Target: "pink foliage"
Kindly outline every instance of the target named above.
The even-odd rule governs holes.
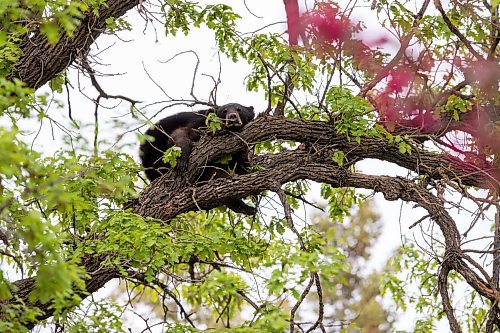
[[[431,52],[424,47],[415,60],[405,54],[411,50],[400,50],[391,63],[382,63],[377,48],[389,42],[387,37],[379,36],[366,42],[359,37],[363,27],[362,23],[355,24],[343,13],[335,2],[321,2],[314,10],[298,15],[298,7],[290,7],[292,1],[296,4],[298,0],[286,0],[289,36],[291,45],[298,45],[298,35],[321,60],[336,59],[338,51],[351,58],[353,66],[364,73],[369,82],[371,78],[376,81],[369,89],[370,93],[366,96],[375,107],[379,115],[379,122],[392,132],[422,135],[432,135],[440,138],[443,146],[460,155],[464,164],[471,165],[472,169],[491,169],[491,163],[485,158],[492,153],[500,154],[500,133],[495,132],[487,111],[476,103],[471,110],[455,112],[444,112],[443,107],[454,91],[448,88],[449,79],[462,76],[471,85],[476,87],[482,93],[482,97],[491,98],[498,94],[500,75],[500,64],[492,61],[478,60],[471,61],[456,55],[448,59],[434,59]],[[436,80],[436,69],[440,66],[451,69],[448,74],[440,76],[444,85],[442,89],[431,92],[426,81]],[[459,137],[468,138],[465,145],[449,138],[459,132]],[[408,42],[401,41],[401,45],[408,45]]]
[[[484,93],[489,96],[494,97],[493,94],[498,94],[500,75],[500,65],[497,61],[478,60],[470,63],[469,66],[463,69],[464,74],[466,79],[474,84]]]
[[[304,22],[304,24],[312,28],[317,38],[325,42],[334,42],[342,41],[351,35],[351,21],[345,17],[337,17],[338,12],[336,8],[327,8],[320,12],[313,12]]]
[[[413,80],[415,73],[407,68],[401,68],[397,69],[390,70],[389,78],[387,86],[388,89],[395,92],[402,92],[405,87]]]

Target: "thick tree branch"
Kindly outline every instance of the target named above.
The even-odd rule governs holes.
[[[455,223],[439,199],[417,182],[398,177],[376,176],[349,172],[345,167],[338,166],[331,157],[335,151],[343,150],[349,163],[366,158],[375,158],[393,163],[431,178],[442,179],[468,185],[486,186],[496,181],[488,172],[452,158],[446,158],[439,154],[429,153],[417,146],[411,155],[399,153],[397,145],[389,144],[385,139],[363,138],[360,144],[336,134],[334,125],[329,123],[267,116],[260,117],[237,133],[227,133],[219,137],[207,136],[195,145],[187,173],[182,175],[166,174],[143,191],[138,199],[130,202],[128,206],[132,211],[145,217],[151,217],[167,221],[180,214],[199,209],[210,209],[218,206],[227,198],[242,198],[268,190],[275,190],[285,183],[297,180],[306,179],[329,184],[335,187],[347,187],[369,189],[383,194],[387,200],[402,200],[415,203],[427,210],[429,216],[439,227],[444,236],[449,268],[458,272],[481,295],[493,301],[500,300],[498,288],[477,274],[466,262],[460,248],[460,235]],[[252,156],[251,163],[258,171],[243,175],[217,179],[196,184],[196,178],[201,168],[223,154],[236,152],[250,144],[271,139],[292,140],[306,143],[307,150],[298,149],[275,154]],[[102,261],[99,257],[85,256],[83,264],[90,277],[87,281],[86,291],[78,292],[82,297],[99,289],[106,283],[117,276],[115,268],[97,269]],[[35,286],[35,279],[31,278],[14,283],[19,289],[13,294],[30,305],[28,296]],[[38,320],[46,319],[52,315],[50,304],[34,304],[44,311]]]
[[[382,193],[387,200],[401,200],[416,203],[428,211],[431,218],[440,228],[444,236],[450,268],[456,270],[481,295],[491,300],[500,300],[500,294],[496,288],[482,278],[470,267],[464,262],[460,247],[460,235],[455,223],[439,199],[416,183],[407,180],[399,177],[375,176],[354,173],[350,173],[340,167],[335,165],[331,158],[314,155],[301,151],[292,151],[279,154],[262,156],[254,160],[264,170],[245,175],[239,175],[229,179],[216,179],[206,184],[195,187],[187,187],[155,205],[150,202],[145,205],[139,200],[134,204],[133,211],[142,215],[164,220],[169,220],[182,213],[200,208],[209,209],[218,206],[225,198],[236,197],[242,198],[252,194],[256,194],[269,189],[274,189],[277,183],[281,184],[301,179],[307,179],[329,184],[335,187],[349,187],[369,189]],[[172,183],[163,177],[156,185],[151,187],[156,189],[150,192],[149,196],[162,196],[161,191],[156,191],[165,182]]]
[[[26,83],[28,87],[36,89],[42,86],[58,74],[65,70],[79,55],[86,55],[97,37],[106,30],[106,19],[113,17],[117,18],[123,15],[141,1],[138,0],[109,0],[99,8],[99,16],[94,15],[91,9],[84,13],[85,15],[71,37],[66,34],[61,34],[60,40],[55,44],[50,44],[44,34],[39,31],[29,35],[25,35],[24,39],[21,43],[23,54],[16,65],[16,70],[11,76],[19,78]]]
[[[84,255],[81,265],[88,274],[88,278],[85,280],[86,286],[85,290],[81,290],[77,291],[78,295],[83,299],[89,295],[101,289],[106,283],[119,276],[116,268],[111,266],[103,267],[102,262],[106,259],[101,256]],[[32,329],[38,322],[49,318],[53,315],[54,311],[51,303],[42,303],[38,301],[34,302],[30,301],[30,293],[35,289],[36,279],[32,277],[14,282],[14,289],[12,301],[5,301],[0,302],[0,313],[16,299],[20,300],[29,307],[36,307],[43,313],[37,317],[35,322],[27,323],[26,324],[27,329]]]
[[[169,193],[185,188],[187,184],[194,183],[200,170],[209,162],[217,159],[226,154],[234,153],[248,147],[248,145],[266,140],[275,139],[303,142],[311,145],[313,149],[320,151],[326,147],[332,151],[340,150],[345,153],[347,161],[353,162],[368,158],[372,158],[394,163],[402,167],[434,179],[444,179],[462,184],[484,188],[499,188],[499,170],[493,168],[485,169],[472,163],[462,161],[450,155],[446,155],[429,152],[415,147],[412,154],[401,154],[397,145],[388,143],[387,139],[373,138],[363,138],[361,144],[338,135],[333,124],[319,121],[310,121],[299,119],[286,119],[269,116],[261,116],[237,133],[229,133],[221,137],[206,136],[195,147],[190,159],[190,165],[186,174],[181,176],[170,174],[163,176],[174,181],[159,184],[145,190],[139,199],[143,205],[152,207],[167,200]],[[150,191],[156,191],[155,195],[150,195]]]
[[[275,189],[277,185],[300,179],[307,179],[330,184],[336,187],[349,187],[369,189],[384,194],[387,200],[401,200],[415,202],[428,211],[431,218],[440,228],[444,235],[447,253],[457,253],[449,259],[450,268],[457,271],[482,295],[492,300],[500,300],[500,295],[496,289],[476,274],[460,257],[460,237],[458,229],[439,199],[416,183],[399,177],[376,176],[352,173],[337,165],[330,158],[332,150],[326,151],[326,154],[313,154],[300,150],[277,154],[258,156],[252,162],[261,167],[261,171],[225,179],[216,179],[196,187],[187,185],[168,198],[160,193],[166,184],[174,184],[163,176],[145,191],[150,196],[162,196],[161,200],[148,200],[157,204],[152,205],[138,199],[131,207],[133,211],[142,215],[166,220],[171,219],[179,214],[195,210],[199,207],[206,209],[215,208],[226,197],[243,197],[271,189]],[[115,268],[99,269],[102,258],[88,256],[84,257],[84,266],[91,277],[87,281],[86,292],[91,293],[101,288],[104,284],[117,276]],[[15,282],[19,290],[14,294],[25,302],[29,303],[28,295],[34,288],[34,278]],[[51,316],[50,304],[34,304],[44,311],[38,320],[46,319]],[[79,294],[85,296],[85,291]]]

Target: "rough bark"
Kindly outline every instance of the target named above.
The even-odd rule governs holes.
[[[123,15],[129,10],[139,3],[139,0],[108,0],[105,5],[100,7],[98,17],[89,10],[85,15],[81,22],[71,37],[62,33],[60,40],[55,44],[50,44],[44,34],[38,31],[31,34],[25,35],[24,39],[21,43],[21,47],[23,54],[16,65],[16,69],[12,76],[19,78],[29,87],[36,89],[42,86],[58,74],[65,70],[78,56],[85,56],[97,37],[105,31],[106,25],[106,19],[113,17],[117,18]]]
[[[88,275],[87,279],[85,280],[86,286],[85,290],[76,291],[82,299],[104,287],[105,284],[115,278],[119,277],[116,267],[106,266],[108,267],[102,267],[103,258],[89,255],[85,255],[82,259],[82,267],[84,268]],[[15,291],[13,299],[19,299],[29,307],[37,307],[43,314],[37,318],[37,321],[31,322],[26,324],[27,329],[32,329],[38,322],[50,318],[53,314],[55,309],[51,308],[51,303],[42,303],[38,301],[31,302],[29,295],[35,288],[36,279],[32,277],[16,281],[14,284]],[[9,302],[3,302],[2,306],[8,306]]]
[[[333,125],[325,122],[296,119],[284,119],[279,117],[261,116],[237,134],[226,134],[223,138],[217,137],[206,137],[196,146],[190,159],[190,164],[187,174],[180,177],[174,174],[167,174],[162,178],[174,180],[169,182],[156,182],[154,186],[148,187],[140,196],[134,210],[137,214],[167,220],[184,210],[179,206],[170,211],[163,206],[169,201],[170,193],[177,193],[178,197],[182,191],[191,191],[189,185],[195,181],[200,169],[204,167],[207,162],[214,160],[225,154],[236,152],[251,144],[265,140],[274,139],[302,142],[307,143],[305,148],[313,152],[299,152],[293,156],[306,164],[309,157],[319,155],[330,161],[333,152],[340,150],[344,152],[348,162],[353,162],[368,158],[372,158],[390,162],[433,179],[444,179],[462,184],[484,188],[499,188],[498,176],[499,170],[493,168],[485,170],[471,163],[464,162],[452,156],[430,152],[414,147],[413,154],[401,154],[397,145],[388,143],[387,139],[379,138],[363,138],[360,144],[343,136],[337,135]],[[292,158],[287,160],[284,153],[282,159],[277,164],[266,168],[282,171],[290,171],[295,169],[286,167],[286,163],[296,165]],[[254,164],[265,168],[266,157],[256,157]],[[257,187],[255,191],[249,191],[243,196],[253,194],[263,190]],[[197,204],[204,208],[205,203],[197,200]],[[192,202],[190,207],[195,208],[196,204]]]
[[[145,217],[153,217],[167,221],[182,213],[197,210],[217,207],[224,198],[233,197],[243,198],[249,195],[258,194],[265,190],[277,191],[287,182],[304,179],[330,184],[335,187],[349,187],[369,189],[383,194],[387,200],[401,200],[414,202],[428,211],[431,218],[439,227],[444,236],[447,256],[447,269],[456,270],[481,295],[493,301],[500,301],[500,293],[489,277],[481,277],[462,254],[460,246],[460,235],[455,223],[438,198],[417,182],[398,177],[376,176],[349,172],[345,167],[338,166],[331,158],[334,151],[344,150],[348,161],[357,161],[368,157],[391,162],[430,178],[452,180],[458,183],[477,186],[493,185],[494,178],[479,171],[473,175],[464,173],[464,163],[457,160],[446,158],[439,154],[430,153],[418,148],[411,154],[400,154],[397,147],[383,139],[363,138],[360,144],[335,134],[334,127],[329,123],[270,117],[260,117],[237,134],[228,133],[220,137],[205,136],[196,146],[191,156],[191,165],[185,175],[166,174],[143,191],[138,199],[130,202],[128,206],[132,211]],[[269,139],[291,140],[308,143],[305,149],[291,150],[276,154],[253,156],[251,163],[260,170],[244,175],[235,175],[229,178],[221,178],[202,183],[195,183],[199,170],[208,162],[217,158],[224,152],[235,152],[247,145]],[[102,287],[105,283],[118,276],[114,268],[98,269],[102,258],[87,256],[83,262],[90,277],[87,281],[87,290],[80,295],[90,294]],[[15,282],[19,288],[15,295],[29,303],[28,296],[34,285],[34,278]],[[52,313],[47,304],[34,304],[45,312],[38,320],[49,318]]]

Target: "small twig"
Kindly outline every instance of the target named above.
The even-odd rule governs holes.
[[[20,260],[15,256],[2,250],[0,250],[0,255],[3,255],[8,257],[12,259],[18,266],[20,270],[22,278],[23,276],[24,278],[24,271],[23,266]]]
[[[294,321],[295,316],[296,312],[306,297],[309,293],[312,286],[315,280],[315,276],[311,273],[310,279],[308,284],[302,293],[299,299],[292,308],[290,312],[290,333],[294,333],[295,324]]]
[[[290,204],[288,203],[285,192],[284,193],[283,189],[279,188],[277,191],[277,193],[284,208],[285,217],[288,225],[289,227],[292,231],[297,237],[300,243],[300,246],[301,250],[306,251],[307,247],[306,249],[305,243],[301,236],[299,232],[294,225],[292,215]]]
[[[99,93],[99,95],[96,101],[99,100],[100,97],[108,99],[121,99],[127,101],[133,105],[134,105],[141,102],[137,101],[125,96],[121,95],[111,95],[106,93],[102,88],[98,82],[95,76],[95,71],[91,67],[86,59],[82,57],[81,60],[81,64],[88,74],[94,87]]]
[[[64,82],[66,90],[67,96],[68,114],[68,116],[72,123],[77,127],[79,127],[78,126],[77,122],[73,119],[72,114],[72,110],[70,94],[70,85],[69,81],[66,76],[65,78],[65,82]]]
[[[324,311],[324,307],[322,289],[320,281],[319,274],[317,272],[313,273],[313,274],[316,286],[318,298],[318,318],[314,325],[307,330],[306,333],[313,332],[311,331],[315,330],[319,325],[323,333],[327,333],[323,324]]]
[[[284,116],[284,111],[287,101],[289,101],[294,89],[294,84],[292,79],[291,70],[293,68],[296,66],[293,56],[288,62],[288,68],[284,85],[283,99],[279,101],[276,107],[274,112],[274,116],[276,116],[280,117]]]
[[[472,46],[470,42],[459,30],[451,21],[447,15],[443,8],[440,0],[434,0],[434,4],[440,13],[444,21],[452,33],[456,35],[459,39],[475,57],[479,60],[484,60],[484,59]]]
[[[430,217],[430,215],[426,215],[424,216],[415,222],[411,225],[410,224],[409,229],[411,229],[419,224],[426,219]]]
[[[261,19],[264,17],[256,15],[255,13],[250,10],[247,4],[247,1],[246,0],[242,1],[244,2],[244,5],[248,12],[253,16],[257,18]]]
[[[271,76],[268,64],[259,52],[257,51],[256,53],[258,57],[262,63],[265,69],[268,83],[268,88],[267,86],[268,92],[267,91],[268,96],[268,105],[266,109],[263,113],[267,116],[269,114],[272,108],[272,76]]]
[[[98,134],[99,130],[98,115],[98,111],[99,103],[101,96],[98,96],[96,100],[95,101],[94,120],[95,121],[94,128],[94,138],[93,151],[95,156],[97,156],[98,152]]]
[[[320,207],[317,205],[307,200],[302,196],[298,195],[296,195],[288,191],[284,191],[286,195],[287,195],[303,202],[323,212],[325,212],[324,208]]]
[[[442,300],[443,308],[447,316],[450,326],[451,332],[456,333],[460,333],[462,332],[459,324],[455,316],[454,311],[452,307],[447,288],[448,284],[447,278],[450,271],[448,262],[446,261],[448,260],[445,256],[445,261],[443,262],[441,270],[439,274],[438,281],[438,289],[440,293]]]
[[[259,306],[250,298],[241,290],[237,290],[237,293],[249,304],[257,311],[258,311],[262,308]]]
[[[162,289],[161,290],[167,294],[172,298],[179,308],[182,314],[192,327],[196,327],[194,323],[191,321],[190,316],[186,311],[184,307],[175,294],[171,291],[169,289],[167,285],[156,278],[153,278],[152,282]],[[128,275],[123,278],[127,279],[136,280],[140,282],[144,285],[150,287],[154,289],[151,285],[151,283],[146,280],[145,274],[135,271],[129,270],[125,273]]]
[[[196,101],[199,99],[194,95],[194,90],[195,82],[198,70],[200,63],[200,59],[198,55],[195,51],[191,50],[187,50],[178,53],[174,55],[170,58],[164,61],[159,61],[160,63],[165,64],[171,61],[177,57],[181,55],[189,53],[193,54],[196,58],[196,62],[193,74],[190,92],[191,97]]]
[[[169,96],[161,85],[156,82],[147,70],[145,66],[144,62],[142,62],[143,68],[145,72],[148,77],[163,93],[169,100],[172,100],[172,97]]]

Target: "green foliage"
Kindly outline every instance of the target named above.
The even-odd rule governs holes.
[[[399,150],[400,153],[403,154],[407,153],[411,155],[411,145],[407,143],[404,139],[409,140],[407,135],[403,138],[399,135],[398,135],[394,137],[394,142],[398,144]],[[390,142],[393,140],[389,140]]]
[[[207,126],[212,133],[215,133],[222,130],[223,126],[223,120],[218,117],[215,113],[209,113],[207,117],[206,118],[205,122]]]
[[[6,150],[0,156],[0,227],[11,232],[8,249],[10,257],[17,258],[17,262],[11,262],[17,269],[35,277],[35,288],[30,295],[30,300],[37,300],[44,303],[51,302],[57,316],[69,306],[78,304],[81,300],[77,292],[85,287],[83,279],[86,275],[79,263],[85,249],[77,249],[66,246],[68,241],[78,239],[99,221],[102,215],[125,202],[129,197],[135,194],[133,183],[136,179],[138,169],[134,161],[126,155],[110,153],[94,156],[75,155],[59,152],[51,157],[43,157],[31,150],[19,139],[17,131],[0,128],[0,145]],[[17,320],[24,322],[24,316],[32,315],[35,310],[27,307],[22,311],[14,311],[13,315],[17,313]],[[2,285],[2,293],[6,298],[10,292]]]
[[[415,332],[424,332],[431,331],[435,328],[437,323],[444,315],[440,308],[440,300],[439,296],[436,292],[437,285],[438,263],[434,260],[429,261],[425,253],[412,243],[407,241],[405,246],[401,248],[397,254],[390,259],[388,265],[393,269],[396,274],[390,272],[384,276],[384,293],[389,293],[398,307],[405,311],[411,306],[417,311],[418,315],[415,325]],[[435,251],[442,251],[442,244],[437,243],[432,245]]]
[[[279,34],[256,34],[248,38],[241,45],[241,57],[250,63],[252,71],[247,78],[247,89],[250,91],[258,91],[261,89],[266,92],[266,98],[269,98],[268,94],[271,93],[271,97],[272,105],[276,105],[282,97],[284,89],[283,82],[277,78],[271,79],[271,86],[269,86],[268,72],[275,68],[281,68],[286,67],[290,74],[296,90],[312,93],[318,69],[318,65],[313,60],[313,55],[305,50],[297,49],[291,50],[288,45],[287,41]],[[294,114],[295,117],[299,115]]]
[[[28,307],[21,302],[10,305],[12,306],[2,308],[2,315],[5,315],[0,321],[0,329],[4,332],[18,332],[23,333],[28,331],[24,324],[31,322],[42,312],[38,308]]]
[[[83,17],[83,13],[91,7],[93,7],[95,11],[104,0],[73,1],[59,0],[53,0],[49,1],[43,0],[22,0],[16,1],[3,2],[0,8],[0,17],[4,18],[0,21],[0,25],[5,28],[5,32],[9,33],[13,36],[19,37],[29,32],[32,26],[40,25],[40,30],[47,38],[50,43],[56,43],[59,39],[61,33],[63,32],[72,37],[73,32]]]
[[[172,167],[175,167],[177,164],[177,159],[181,156],[182,152],[181,148],[176,146],[173,146],[166,150],[162,158],[163,162]]]
[[[289,326],[287,319],[287,314],[283,312],[280,308],[269,305],[262,309],[260,311],[250,326],[250,322],[245,322],[243,325],[230,328],[219,328],[211,329],[212,332],[219,333],[283,333]],[[173,333],[193,333],[204,332],[204,330],[200,330],[186,325],[176,324],[168,324],[164,332]]]
[[[448,99],[446,104],[440,108],[439,108],[435,111],[440,112],[438,111],[444,112],[451,113],[454,120],[458,121],[460,118],[460,114],[464,113],[468,111],[472,110],[472,105],[471,101],[465,100],[457,96],[453,95],[451,95]]]
[[[200,284],[195,284],[187,287],[185,292],[187,301],[194,305],[207,305],[212,308],[213,315],[215,318],[218,314],[225,313],[228,319],[232,319],[234,316],[237,310],[241,310],[241,306],[243,305],[243,301],[237,292],[244,291],[248,288],[246,284],[239,275],[221,271],[219,272],[214,272]]]
[[[66,73],[64,72],[62,72],[49,81],[49,85],[51,89],[53,92],[62,93],[63,85],[65,84],[66,80]]]
[[[343,152],[344,151],[337,151],[333,153],[332,160],[338,164],[338,165],[342,167],[344,163],[345,155]]]
[[[95,301],[85,309],[79,310],[68,314],[62,321],[65,327],[65,332],[76,333],[120,333],[125,332],[122,326],[122,321],[118,314],[123,310],[115,304],[105,301]]]
[[[348,138],[352,137],[359,142],[361,137],[374,135],[373,125],[374,113],[370,112],[371,106],[367,101],[361,98],[354,96],[350,90],[340,87],[332,87],[327,91],[325,102],[328,110],[333,113],[339,115],[335,122],[335,127],[339,134],[345,134]]]
[[[28,106],[33,100],[32,89],[26,88],[25,84],[21,81],[17,79],[12,80],[8,80],[4,78],[0,77],[0,116],[4,115],[4,113],[20,114],[25,117],[29,115],[29,111]]]
[[[441,301],[437,289],[438,283],[439,263],[435,260],[429,260],[426,253],[408,240],[405,240],[405,246],[400,249],[397,254],[390,259],[388,264],[394,270],[393,274],[389,272],[384,276],[384,292],[390,294],[396,305],[404,311],[411,307],[419,314],[415,324],[414,332],[428,332],[436,329],[438,323],[445,315],[441,308]],[[460,311],[458,318],[460,325],[467,328],[467,332],[484,332],[486,319],[488,315],[489,304],[485,304],[475,291],[464,296],[463,300],[468,306]],[[451,272],[448,279],[449,289],[454,290],[455,286],[459,285],[464,279],[455,272]],[[432,246],[438,256],[444,251],[442,242],[434,241]]]
[[[233,12],[232,8],[228,5],[222,4],[207,5],[203,7],[194,2],[188,2],[180,0],[168,0],[163,4],[161,9],[165,16],[166,21],[165,28],[165,34],[174,36],[180,31],[186,35],[189,33],[192,27],[200,27],[201,24],[205,24],[209,29],[213,30],[220,50],[229,55],[235,62],[241,54],[238,49],[237,34],[232,28],[235,24],[236,20],[241,17]]]
[[[217,163],[224,164],[222,165],[227,165],[231,162],[232,158],[232,155],[230,154],[225,154],[216,160],[214,161]],[[231,171],[230,169],[229,171]]]
[[[106,19],[106,23],[107,27],[112,33],[125,30],[131,30],[132,28],[130,23],[122,18],[118,18],[110,17]]]
[[[282,309],[273,306],[269,306],[264,309],[261,315],[259,315],[252,328],[242,329],[241,332],[244,333],[263,333],[267,332],[272,333],[279,333],[285,331],[289,326],[288,320],[287,322],[288,314],[284,313]]]
[[[7,76],[10,72],[13,66],[18,60],[22,53],[22,52],[18,44],[12,41],[10,41],[4,36],[3,40],[0,40],[0,75],[3,77]],[[6,81],[4,77],[1,81]],[[2,92],[1,96],[3,97],[4,95]],[[7,84],[2,82],[2,85]],[[11,104],[6,104],[7,107]],[[7,81],[8,82],[12,83],[11,81]],[[17,40],[13,38],[14,41]],[[0,38],[2,37],[0,34]]]
[[[412,149],[410,138],[408,135],[400,136],[402,135],[393,135],[386,130],[380,126],[376,126],[376,131],[378,132],[378,136],[384,137],[388,139],[389,143],[394,143],[398,145],[399,151],[402,154],[409,153],[407,154],[411,155]]]
[[[329,211],[329,215],[333,220],[338,221],[342,221],[346,216],[350,216],[351,208],[355,205],[360,205],[363,200],[363,196],[357,193],[354,189],[342,188],[335,188],[330,185],[326,184],[322,184],[321,189],[321,195],[328,203]]]

